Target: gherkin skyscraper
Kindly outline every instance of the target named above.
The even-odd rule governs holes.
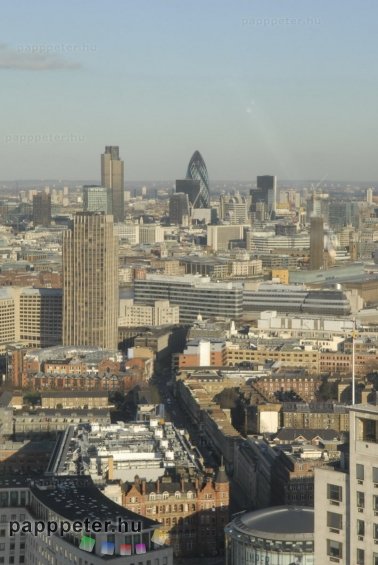
[[[199,151],[195,151],[193,155],[190,160],[187,171],[186,179],[195,181],[199,181],[200,185],[200,189],[193,203],[193,208],[210,208],[210,199],[209,182],[207,170],[206,165]]]

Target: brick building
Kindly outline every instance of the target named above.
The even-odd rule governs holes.
[[[176,556],[190,556],[215,555],[222,552],[224,547],[224,527],[227,523],[229,516],[229,483],[224,467],[220,467],[215,478],[198,476],[184,479],[170,475],[165,476],[155,482],[142,480],[137,477],[133,483],[124,483],[123,506],[132,511],[161,523],[161,531],[167,542],[172,545]]]

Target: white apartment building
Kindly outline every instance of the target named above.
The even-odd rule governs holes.
[[[340,565],[378,565],[378,405],[360,404],[350,407],[350,438],[349,471],[326,468],[317,469],[315,473],[315,563],[321,565],[336,563]]]

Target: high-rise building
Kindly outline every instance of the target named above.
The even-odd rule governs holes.
[[[250,202],[248,198],[237,193],[234,195],[220,195],[220,206],[219,215],[221,220],[225,220],[232,224],[243,224],[248,222],[248,215],[250,206]]]
[[[199,181],[200,185],[200,189],[198,194],[194,202],[192,202],[193,208],[210,208],[210,195],[208,174],[207,170],[206,165],[199,151],[195,151],[193,155],[190,160],[187,170],[186,179],[190,180]]]
[[[323,564],[339,563],[341,565],[378,565],[378,406],[371,404],[359,404],[350,407],[350,421],[349,470],[343,468],[336,470],[331,466],[316,470],[315,475],[315,562]]]
[[[118,295],[118,249],[117,240],[113,232],[113,217],[103,213],[89,212],[76,213],[73,223],[73,228],[64,233],[63,240],[63,290],[64,296],[63,319],[63,345],[82,345],[95,346],[110,349],[117,349]]]
[[[177,192],[170,197],[169,204],[169,214],[170,222],[174,224],[184,226],[188,226],[189,222],[190,213],[189,204],[189,199],[187,194],[183,193]]]
[[[324,225],[323,218],[315,216],[311,218],[310,223],[310,268],[313,270],[318,270],[323,268],[324,264]]]
[[[270,217],[275,214],[276,210],[277,190],[277,176],[265,175],[263,176],[257,176],[257,188],[250,191],[251,201],[251,212],[255,214],[258,212],[262,204],[264,205],[264,213],[265,217]]]
[[[329,194],[327,193],[314,191],[308,199],[306,207],[307,217],[317,216],[318,217],[322,217],[325,223],[327,224],[329,220]]]
[[[374,189],[370,187],[370,188],[367,189],[366,194],[366,200],[369,205],[373,204]]]
[[[83,210],[91,212],[104,212],[107,214],[112,214],[112,194],[111,189],[104,187],[88,185],[83,186]]]
[[[112,199],[112,210],[115,222],[120,222],[124,221],[124,163],[119,156],[119,146],[105,146],[105,153],[101,155],[101,182],[102,186],[111,189]]]
[[[51,220],[51,195],[44,192],[40,192],[33,196],[33,221],[34,227],[41,225],[46,227],[50,226]]]
[[[328,222],[330,227],[335,230],[339,230],[346,226],[352,226],[357,228],[359,227],[360,215],[359,203],[352,201],[334,200],[330,200],[328,206]]]
[[[195,204],[199,202],[200,188],[200,180],[184,179],[176,179],[176,193],[183,193],[187,195],[191,209],[195,207]]]
[[[277,177],[269,175],[265,175],[261,176],[257,176],[257,189],[262,191],[265,196],[265,201],[267,205],[269,215],[270,214],[275,213],[276,209],[277,191]]]

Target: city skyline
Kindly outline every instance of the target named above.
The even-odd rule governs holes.
[[[180,178],[190,155],[197,146],[206,160],[211,179],[248,179],[272,170],[279,178],[294,179],[319,178],[368,181],[377,178],[374,150],[378,134],[372,127],[376,116],[374,95],[378,79],[374,64],[376,51],[374,22],[378,7],[371,1],[330,4],[324,0],[317,3],[288,1],[282,6],[272,2],[256,4],[218,2],[216,13],[212,2],[204,4],[198,0],[188,5],[170,0],[151,3],[117,2],[111,23],[114,33],[109,37],[102,34],[107,7],[96,0],[89,12],[83,2],[75,8],[75,26],[71,26],[73,10],[63,4],[57,13],[46,1],[33,2],[33,11],[24,0],[4,6],[5,27],[0,50],[0,69],[3,79],[3,125],[1,175],[3,179],[60,178],[95,178],[100,176],[97,156],[106,142],[121,147],[127,172],[126,180]],[[18,20],[21,7],[28,16],[23,23]]]

